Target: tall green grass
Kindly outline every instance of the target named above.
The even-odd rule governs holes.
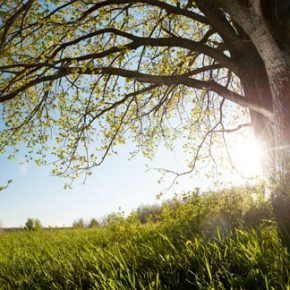
[[[103,228],[91,229],[47,230],[36,232],[19,232],[0,235],[0,289],[139,289],[278,289],[290,289],[289,255],[286,249],[282,247],[274,224],[263,221],[253,227],[242,223],[224,229],[224,222],[214,228],[210,227],[213,216],[219,213],[225,218],[226,206],[220,207],[220,211],[202,207],[201,203],[207,204],[205,196],[198,205],[182,202],[166,205],[162,211],[163,217],[157,222],[140,223],[133,215],[127,219],[121,218]],[[206,231],[204,227],[209,227],[211,231]]]

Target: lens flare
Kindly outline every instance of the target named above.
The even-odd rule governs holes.
[[[233,147],[232,156],[232,161],[235,167],[236,167],[240,174],[247,178],[249,178],[257,176],[262,176],[262,170],[261,161],[263,153],[263,151],[262,146],[258,143],[254,141],[246,141],[239,143],[234,149]]]

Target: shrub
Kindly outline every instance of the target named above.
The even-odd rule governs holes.
[[[42,225],[39,219],[36,219],[28,218],[25,224],[25,229],[29,231],[36,231],[42,229]]]

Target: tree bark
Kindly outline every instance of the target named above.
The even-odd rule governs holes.
[[[273,112],[273,100],[268,78],[264,65],[256,51],[249,50],[247,53],[246,59],[242,60],[243,68],[239,77],[242,83],[245,97],[250,100],[254,100],[266,107],[269,111]],[[252,110],[250,110],[250,116],[255,138],[261,148],[262,152],[261,156],[262,160],[261,161],[263,170],[263,174],[267,180],[272,177],[275,171],[275,158],[273,150],[275,145],[275,141],[272,121],[267,118],[263,115]]]
[[[290,67],[288,59],[283,52],[279,50],[271,44],[272,40],[266,37],[261,37],[260,49],[260,53],[263,57],[269,81],[272,97],[272,106],[274,118],[272,127],[274,139],[272,148],[269,152],[270,159],[273,158],[274,162],[273,166],[267,165],[266,163],[267,168],[272,168],[271,181],[273,185],[272,196],[271,195],[274,216],[277,222],[278,228],[283,243],[290,251],[290,149]]]
[[[274,215],[277,221],[281,237],[285,245],[290,249],[290,74],[290,70],[285,72],[280,76],[273,79],[271,87],[275,97],[274,100],[274,117],[275,155],[276,167],[275,169],[276,175],[274,179],[276,184],[275,190],[273,191],[272,202]]]
[[[274,74],[270,75],[270,81],[266,79],[262,69],[253,74],[249,74],[244,80],[243,84],[245,95],[250,99],[254,98],[265,105],[269,109],[273,111],[274,117],[274,122],[270,121],[262,115],[254,111],[250,111],[251,120],[256,140],[263,146],[262,163],[265,178],[273,185],[271,199],[274,216],[277,222],[279,233],[284,245],[290,250],[290,70],[279,71],[279,75]],[[274,71],[278,71],[276,67]]]

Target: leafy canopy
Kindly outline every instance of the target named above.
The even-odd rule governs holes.
[[[2,117],[5,123],[0,135],[1,153],[11,146],[16,148],[10,157],[17,153],[17,146],[23,142],[30,148],[27,157],[42,165],[47,163],[47,152],[52,153],[54,165],[53,174],[75,178],[84,173],[91,174],[91,169],[101,164],[107,156],[113,153],[116,145],[125,143],[128,138],[134,139],[145,156],[151,158],[162,139],[170,149],[172,141],[182,137],[186,138],[185,149],[191,157],[188,161],[188,172],[192,171],[199,157],[212,155],[211,145],[220,138],[215,132],[223,131],[228,124],[238,125],[236,119],[241,116],[236,104],[266,115],[267,111],[264,107],[243,97],[240,82],[236,75],[237,66],[232,53],[234,49],[226,40],[230,37],[239,41],[235,25],[226,14],[219,10],[217,16],[224,25],[220,27],[212,25],[210,12],[206,17],[200,9],[203,1],[148,0],[60,1],[19,0],[15,1],[3,1],[0,5],[1,28],[0,33],[0,97]]]

